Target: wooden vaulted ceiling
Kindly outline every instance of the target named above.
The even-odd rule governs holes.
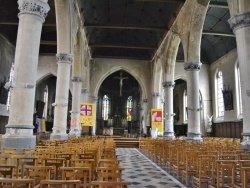
[[[101,57],[106,58],[119,58],[136,59],[151,60],[155,53],[186,0],[104,0],[78,0],[81,10],[83,18],[83,24],[91,54],[93,58]],[[201,62],[210,64],[236,47],[236,43],[234,35],[227,21],[230,17],[229,10],[227,4],[227,0],[211,0],[207,13],[204,25],[201,46]],[[17,0],[0,0],[0,34],[4,35],[14,46],[16,42],[18,23],[18,7]],[[42,30],[40,50],[40,54],[56,54],[56,22],[55,15],[54,0],[47,0],[51,9],[48,14]],[[177,57],[177,61],[184,61],[182,45],[180,45]]]

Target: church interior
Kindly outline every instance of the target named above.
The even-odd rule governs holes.
[[[0,140],[1,144],[0,165],[0,185],[23,184],[27,187],[42,187],[66,185],[78,187],[158,187],[200,187],[219,188],[225,184],[229,187],[246,188],[250,186],[250,115],[250,65],[248,61],[250,57],[250,0],[67,0],[0,0]],[[116,178],[108,175],[112,168],[115,169]],[[35,181],[31,171],[40,176],[39,180]],[[4,172],[8,167],[10,174]]]

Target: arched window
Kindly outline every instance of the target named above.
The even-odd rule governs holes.
[[[235,72],[236,88],[236,92],[237,104],[237,108],[238,116],[242,116],[242,111],[243,113],[242,106],[242,101],[241,88],[240,77],[239,62],[236,63]]]
[[[183,116],[184,120],[183,118],[184,122],[187,122],[188,118],[187,101],[187,90],[184,90],[183,97],[183,114],[184,112]]]
[[[44,90],[44,104],[45,102],[43,113],[43,118],[47,119],[47,115],[48,103],[48,87],[47,84]]]
[[[132,117],[133,109],[133,100],[132,96],[129,96],[127,99],[126,111],[128,112],[126,112],[127,116],[126,119],[127,121],[131,121]]]
[[[224,115],[224,103],[222,89],[223,91],[223,77],[221,69],[220,71],[219,69],[216,75],[216,87],[217,87],[216,91],[217,107],[217,117],[223,117]]]
[[[110,98],[106,95],[103,96],[102,109],[102,116],[103,120],[108,120],[109,118],[110,104]]]
[[[9,90],[8,93],[7,101],[6,106],[7,106],[7,110],[9,110],[10,103],[11,93],[11,84],[13,80],[14,70],[14,64],[12,64],[12,66],[10,72],[8,84],[7,89]]]

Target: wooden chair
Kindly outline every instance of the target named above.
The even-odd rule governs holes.
[[[90,186],[91,180],[91,168],[89,167],[61,167],[60,169],[62,172],[62,180],[80,180],[82,184],[83,188],[91,187]]]
[[[122,180],[121,175],[122,177],[122,171],[126,169],[123,168],[111,167],[97,167],[97,180],[100,181],[120,181]]]
[[[51,176],[51,171],[54,169],[53,166],[36,166],[28,165],[24,165],[23,167],[24,173],[23,171],[24,177],[24,178],[31,179],[35,180],[34,181],[34,184],[37,186],[39,186],[40,181],[43,180],[50,180]]]
[[[116,182],[118,181],[92,181],[91,184],[91,188],[116,188],[129,187],[130,184],[131,186],[131,182],[120,181]]]
[[[239,188],[243,187],[244,178],[244,174],[243,172],[244,168],[247,169],[245,168],[250,168],[250,160],[240,160],[239,159],[238,164],[239,169],[237,169],[238,171],[236,174],[236,180],[234,186],[234,188]]]
[[[235,181],[236,165],[236,161],[232,160],[233,161],[227,160],[217,160],[216,163],[216,180],[215,184],[212,184],[207,187],[212,188],[219,188],[230,187],[234,187]]]
[[[55,158],[63,158],[67,161],[66,162],[65,166],[69,166],[69,163],[70,161],[73,156],[73,154],[71,153],[56,153],[55,156]]]
[[[249,181],[250,183],[250,167],[243,167],[242,170],[243,181],[242,182],[242,188],[249,188],[250,186]]]
[[[211,184],[214,184],[215,180],[214,173],[215,175],[216,164],[216,160],[218,160],[218,156],[214,155],[204,155],[199,156],[199,163],[198,174],[193,176],[192,181],[192,188],[201,188],[202,186],[202,184],[206,183],[208,187],[209,182]]]
[[[3,188],[34,188],[34,183],[33,179],[22,179],[6,178],[0,178],[0,187]]]
[[[96,166],[94,166],[95,162],[95,160],[93,159],[71,159],[70,162],[70,166],[73,167],[81,167],[90,168],[90,171],[88,175],[91,180],[94,180],[95,176],[95,170]]]
[[[195,152],[187,151],[186,154],[187,156],[184,158],[186,159],[185,166],[184,170],[182,170],[182,182],[185,182],[186,184],[187,187],[189,183],[189,177],[193,176],[198,174],[198,166],[199,160],[198,160],[199,158],[198,157],[200,153],[199,152]]]
[[[0,165],[0,176],[1,176],[5,178],[13,178],[17,167],[14,165]]]
[[[56,187],[57,188],[80,188],[80,182],[81,184],[80,180],[41,180],[40,184],[40,188]]]
[[[19,177],[23,178],[23,166],[26,165],[32,165],[36,166],[37,164],[37,158],[18,158],[17,161],[17,178]]]
[[[46,159],[42,159],[42,164],[45,166],[53,166],[54,168],[52,172],[53,176],[53,179],[59,179],[59,171],[60,167],[66,166],[65,165],[66,159],[64,158],[44,158]]]

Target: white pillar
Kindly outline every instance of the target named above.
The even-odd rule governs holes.
[[[164,138],[167,139],[173,139],[175,138],[174,131],[174,126],[173,115],[174,117],[173,108],[173,91],[175,84],[175,83],[171,81],[166,81],[168,82],[163,82],[163,87],[165,90],[165,114],[162,116],[165,117],[164,130]]]
[[[142,101],[142,105],[140,109],[140,118],[141,116],[140,120],[142,119],[141,123],[142,131],[143,129],[143,134],[147,134],[147,126],[149,126],[151,125],[147,123],[151,123],[147,121],[147,114],[148,110],[147,99],[143,99]],[[143,119],[141,118],[143,117]]]
[[[243,139],[241,143],[241,148],[250,150],[250,124],[249,126],[250,118],[250,81],[249,83],[250,77],[250,63],[249,65],[250,53],[250,12],[245,12],[247,13],[243,13],[235,15],[231,18],[229,20],[230,25],[234,32],[236,36],[236,40],[238,48],[237,49],[238,53],[239,65],[240,72],[241,90],[242,98],[243,104],[242,102],[243,114],[243,131],[242,133]]]
[[[72,93],[72,103],[71,120],[70,131],[68,136],[71,137],[80,137],[81,135],[80,115],[80,111],[81,95],[81,90],[83,78],[81,77],[73,76],[75,77],[72,77],[73,88]]]
[[[201,63],[197,63],[191,62],[189,63],[185,63],[184,66],[185,71],[186,69],[187,81],[187,100],[188,120],[188,125],[187,140],[200,142],[202,141],[200,127],[200,111],[199,90],[199,72],[201,67]]]
[[[157,109],[158,108],[162,108],[161,105],[160,97],[161,97],[159,92],[154,92],[153,95],[152,107]]]
[[[18,0],[19,7],[20,13],[18,14],[19,20],[17,39],[16,46],[14,69],[14,73],[13,82],[11,86],[11,95],[9,119],[8,123],[6,126],[6,134],[2,136],[2,147],[11,148],[18,148],[19,152],[23,148],[34,148],[36,143],[36,138],[33,134],[33,123],[34,103],[37,71],[39,51],[40,42],[42,26],[44,22],[48,12],[50,8],[49,7],[46,0]]]
[[[96,120],[97,108],[98,104],[98,100],[99,98],[94,96],[93,98],[94,108],[94,113],[95,111],[94,118],[94,125],[90,128],[92,129],[91,132],[92,135],[96,135],[96,126],[97,128],[96,124],[97,124]]]
[[[69,86],[71,66],[73,59],[72,55],[70,54],[59,53],[58,55],[57,53],[57,60],[58,64],[57,77],[56,92],[55,103],[51,105],[55,105],[54,115],[54,119],[53,132],[50,137],[50,139],[56,139],[63,140],[68,139],[68,136],[66,132],[67,126],[67,122],[68,104],[68,100]]]

